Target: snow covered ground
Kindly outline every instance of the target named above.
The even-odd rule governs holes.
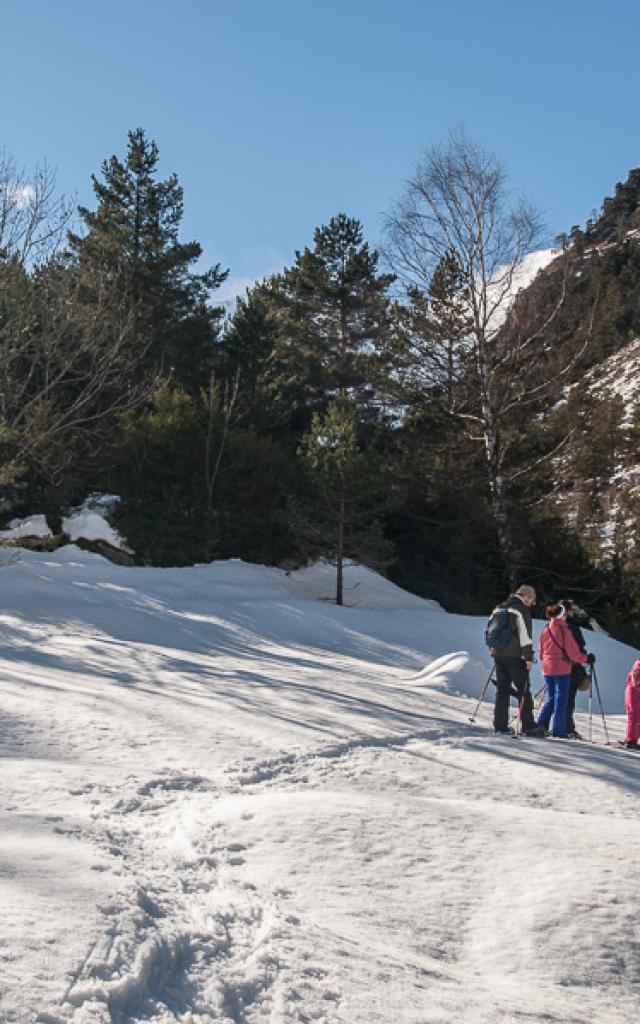
[[[50,554],[25,553],[0,570],[0,900],[0,1020],[5,1024],[128,1024],[133,1021],[246,1024],[320,1021],[329,1024],[619,1023],[637,1021],[640,990],[640,756],[592,743],[494,737],[487,703],[472,726],[468,719],[490,667],[478,618],[448,615],[436,604],[408,595],[366,570],[348,571],[348,608],[331,605],[332,571],[322,566],[293,574],[233,561],[185,569],[125,569],[70,545]],[[622,737],[624,676],[639,652],[591,633],[611,738]],[[594,717],[594,738],[603,740],[600,716]]]

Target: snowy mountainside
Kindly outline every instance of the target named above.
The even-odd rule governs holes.
[[[507,265],[499,269],[487,289],[487,306],[491,313],[489,325],[491,334],[495,334],[503,325],[518,294],[531,286],[539,273],[561,255],[562,250],[557,248],[549,248],[528,253],[515,265]]]
[[[611,555],[634,555],[637,520],[637,502],[640,491],[640,464],[623,433],[631,424],[639,403],[638,388],[640,357],[638,286],[640,271],[636,202],[622,202],[623,188],[615,201],[606,200],[601,223],[591,225],[586,233],[571,229],[572,270],[558,315],[558,338],[550,329],[551,351],[562,350],[560,364],[568,367],[586,338],[590,340],[586,353],[590,368],[585,371],[580,363],[550,404],[538,410],[542,421],[561,408],[572,395],[571,431],[567,431],[567,445],[561,446],[549,460],[553,477],[549,498],[596,564],[610,568]],[[534,308],[537,300],[543,302],[537,313],[542,334],[546,315],[554,322],[554,306],[545,307],[544,286],[548,271],[554,267],[552,258],[540,264],[541,275],[525,275],[525,289],[530,291]],[[625,405],[622,423],[616,422],[617,410],[599,405],[602,400],[619,397]],[[630,177],[631,191],[636,196],[638,175],[634,171]],[[572,460],[572,478],[567,480],[567,452]],[[581,402],[582,395],[599,401]],[[592,437],[592,458],[588,457]],[[542,348],[541,359],[547,358]]]
[[[629,554],[634,550],[637,517],[632,507],[640,495],[640,462],[628,453],[618,455],[610,480],[600,480],[598,488],[598,499],[601,511],[596,521],[582,525],[582,533],[596,538],[599,561],[606,561],[618,544],[623,543]],[[583,382],[577,385],[581,390],[585,388],[598,400],[620,397],[624,404],[621,425],[622,429],[630,429],[640,404],[640,338],[636,338],[587,372]],[[567,491],[560,495],[558,502],[570,519],[575,516],[575,510],[580,500],[580,492],[576,491]],[[624,541],[619,535],[620,528],[624,529]]]
[[[634,412],[640,403],[640,338],[636,338],[606,359],[595,368],[586,374],[586,384],[595,396],[605,398],[619,395],[625,403],[625,423],[629,423]]]
[[[626,346],[603,362],[590,376],[590,388],[596,396],[603,397],[619,396],[624,403],[623,425],[629,428],[640,405],[640,338],[636,338]],[[636,497],[640,494],[640,460],[631,466],[620,465],[611,482],[612,496],[611,500],[610,529],[618,516],[625,514],[621,510],[621,495]]]
[[[489,670],[481,618],[446,614],[438,605],[407,594],[366,569],[347,567],[347,608],[330,603],[334,580],[328,565],[293,573],[234,561],[176,569],[126,568],[69,545],[49,554],[26,552],[0,570],[0,751],[3,767],[0,807],[0,1019],[8,1024],[70,1024],[322,1022],[329,1024],[444,1024],[526,1021],[631,1023],[637,1015],[638,908],[620,895],[637,890],[640,792],[636,755],[585,743],[494,737],[488,704],[473,727],[468,720]],[[624,678],[638,652],[601,635],[587,636],[597,662],[610,735],[621,737]],[[593,735],[605,738],[597,707]]]

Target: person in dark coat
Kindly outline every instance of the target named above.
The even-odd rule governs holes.
[[[514,732],[509,726],[509,714],[510,700],[513,689],[518,694],[519,710],[522,732],[527,735],[538,736],[544,735],[544,731],[537,728],[534,719],[529,675],[533,662],[532,633],[532,615],[531,608],[535,605],[536,595],[534,588],[528,585],[522,585],[505,601],[494,610],[508,609],[512,635],[505,647],[489,649],[494,660],[496,676],[496,691],[494,711],[494,728],[496,733],[508,734]]]
[[[581,735],[577,732],[574,720],[576,696],[578,691],[581,675],[579,667],[573,664],[567,706],[567,737],[577,739],[582,739]],[[573,601],[569,599],[563,599],[558,602],[565,608],[566,616],[566,623],[581,653],[586,655],[587,651],[585,638],[579,625],[575,620],[575,610]],[[591,663],[595,663],[595,655],[591,655]]]

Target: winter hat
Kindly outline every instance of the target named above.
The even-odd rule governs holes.
[[[562,603],[555,603],[547,606],[545,610],[545,617],[550,620],[555,619],[564,619],[566,616],[566,609]]]

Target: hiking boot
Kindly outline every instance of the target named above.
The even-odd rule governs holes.
[[[523,735],[534,738],[546,738],[547,732],[544,726],[535,726],[528,730],[523,730]]]
[[[640,751],[640,747],[637,741],[627,741],[624,745],[626,749],[636,751]]]
[[[567,738],[572,739],[579,740],[583,740],[583,736],[577,731],[575,730],[567,733]]]
[[[494,729],[494,733],[497,735],[503,735],[514,736],[516,735],[515,730],[511,727],[503,729]]]

